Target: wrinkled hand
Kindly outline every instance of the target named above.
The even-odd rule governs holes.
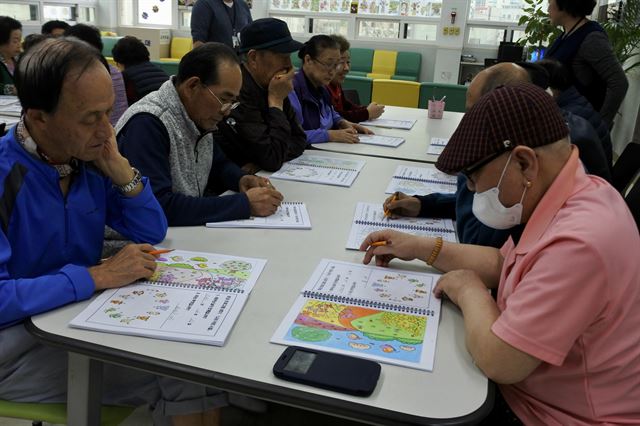
[[[352,123],[352,128],[354,128],[358,133],[363,134],[374,134],[374,132],[368,128],[356,123]]]
[[[240,179],[239,184],[239,188],[240,192],[246,192],[252,188],[265,188],[276,189],[269,179],[251,174],[252,175],[245,175]]]
[[[275,213],[283,200],[283,195],[279,192],[277,190],[264,187],[254,187],[245,192],[249,200],[251,211],[251,215],[262,217],[269,216]]]
[[[349,143],[351,144],[359,142],[359,138],[356,130],[351,127],[337,130],[328,130],[329,136],[329,140],[333,142]]]
[[[151,251],[156,249],[150,244],[129,244],[113,256],[105,260],[100,264],[89,268],[89,272],[94,281],[96,290],[120,287],[131,283],[139,279],[151,277],[156,268],[155,256],[147,252]]]
[[[487,288],[482,281],[477,273],[471,270],[454,270],[443,275],[439,280],[434,290],[434,294],[437,298],[441,298],[444,295],[455,304],[459,306],[464,296],[471,292],[479,290],[486,292]]]
[[[426,251],[423,247],[423,243],[426,238],[404,233],[397,231],[388,229],[374,232],[368,235],[359,248],[360,251],[366,251],[363,261],[364,264],[368,264],[375,255],[376,266],[387,266],[392,259],[397,258],[407,261],[409,261],[419,257],[423,258]],[[387,241],[386,245],[374,247],[371,244],[380,241]]]
[[[268,92],[269,100],[272,100],[276,103],[282,104],[283,101],[293,89],[293,83],[294,71],[291,67],[286,73],[284,70],[273,76],[269,84],[268,88]]]
[[[369,119],[375,119],[381,116],[385,109],[385,106],[377,103],[376,102],[372,102],[367,106],[367,110],[369,114]]]
[[[384,210],[389,212],[391,214],[391,218],[396,218],[401,216],[410,217],[417,217],[421,208],[420,200],[415,197],[406,195],[406,194],[399,192],[395,201],[392,201],[395,195],[395,194],[389,197],[384,201],[383,206]]]

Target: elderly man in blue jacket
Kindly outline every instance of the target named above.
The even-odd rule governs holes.
[[[99,52],[85,43],[74,39],[49,39],[30,50],[21,61],[16,72],[16,85],[24,112],[20,121],[0,142],[0,390],[0,399],[27,402],[64,402],[66,398],[67,355],[64,350],[43,346],[25,331],[22,322],[30,316],[91,297],[95,291],[122,286],[151,276],[156,266],[152,244],[164,240],[168,223],[147,181],[118,151],[114,131],[109,121],[114,95],[109,74],[101,62]],[[217,424],[218,407],[227,404],[227,395],[219,391],[114,366],[107,366],[105,373],[104,401],[111,404],[128,405],[153,404],[156,423]],[[100,257],[105,223],[134,241],[112,257],[101,261]]]

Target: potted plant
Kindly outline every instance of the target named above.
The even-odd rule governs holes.
[[[524,15],[519,18],[518,25],[520,26],[525,25],[525,35],[516,42],[524,46],[530,46],[531,49],[539,51],[552,44],[555,39],[561,34],[561,29],[551,24],[547,13],[544,9],[543,0],[524,0],[527,6],[523,8]]]
[[[607,21],[602,24],[606,31],[614,52],[619,61],[627,72],[636,67],[640,66],[640,0],[627,0],[618,3],[610,9]]]

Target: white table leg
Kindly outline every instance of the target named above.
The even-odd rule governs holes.
[[[100,425],[100,420],[102,375],[103,362],[92,359],[86,356],[70,352],[68,359],[68,385],[67,408],[67,421],[69,426]]]

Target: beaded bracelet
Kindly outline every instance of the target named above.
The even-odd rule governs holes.
[[[430,256],[426,262],[431,267],[437,258],[443,246],[443,238],[439,235],[436,239],[435,244]]]

